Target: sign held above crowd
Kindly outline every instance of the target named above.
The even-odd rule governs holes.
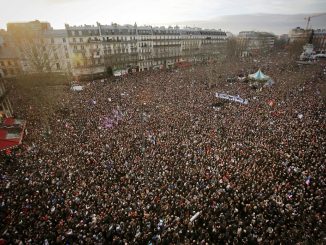
[[[228,100],[237,102],[242,104],[246,104],[246,105],[248,104],[248,100],[246,99],[241,98],[239,95],[235,96],[230,95],[222,93],[217,93],[216,92],[215,97]]]

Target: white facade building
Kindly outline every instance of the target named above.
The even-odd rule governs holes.
[[[266,32],[246,31],[241,31],[243,32],[239,32],[238,39],[243,48],[243,52],[254,54],[256,53],[265,52],[273,48],[275,43],[276,36],[274,34]]]
[[[73,73],[75,76],[101,73],[105,73],[108,69],[117,70],[127,69],[140,71],[164,67],[168,68],[181,61],[201,61],[208,59],[216,58],[222,53],[225,48],[227,38],[226,33],[220,30],[204,30],[197,28],[189,28],[181,29],[177,27],[172,28],[144,26],[130,25],[121,26],[116,24],[104,25],[97,23],[97,26],[72,26],[66,25],[66,29],[72,56]]]
[[[76,77],[102,75],[116,71],[114,70],[141,71],[159,68],[169,68],[180,62],[193,62],[217,59],[222,55],[226,48],[227,36],[225,32],[220,30],[205,30],[198,28],[160,27],[129,25],[122,26],[117,24],[103,25],[99,23],[95,25],[71,26],[67,24],[63,30],[53,30],[48,22],[33,21],[25,23],[8,23],[8,33],[14,37],[21,37],[15,42],[23,72],[27,73],[40,72],[47,72],[70,73]],[[28,39],[31,35],[34,39]],[[37,55],[32,50],[36,51]]]

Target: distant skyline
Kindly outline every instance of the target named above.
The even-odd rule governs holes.
[[[305,28],[307,23],[306,17],[312,14],[307,13],[305,14],[296,14],[292,15],[278,14],[258,14],[236,15],[231,15],[218,17],[207,21],[186,21],[176,23],[182,26],[198,26],[204,28],[214,28],[217,26],[223,30],[230,31],[234,34],[237,34],[241,31],[266,31],[271,32],[277,35],[284,34],[288,34],[290,30],[294,28],[299,27]],[[316,17],[311,19],[309,27],[316,29],[326,29],[326,13],[325,15]]]
[[[279,0],[192,0],[138,0],[134,1],[128,0],[121,0],[117,1],[107,0],[17,0],[0,0],[0,29],[6,29],[7,22],[22,22],[35,20],[46,21],[50,23],[56,29],[63,29],[65,23],[72,25],[95,24],[97,21],[104,24],[109,24],[112,22],[120,24],[132,24],[136,22],[139,25],[162,25],[186,23],[197,23],[207,22],[214,23],[214,26],[210,25],[210,28],[219,28],[236,33],[236,22],[229,26],[224,23],[230,16],[249,15],[257,15],[257,13],[272,14],[291,15],[326,12],[326,0],[289,0],[285,1]],[[239,27],[243,21],[239,18]],[[222,20],[220,26],[218,19]],[[276,22],[272,18],[270,22]],[[301,25],[299,23],[293,27]],[[256,26],[249,25],[251,28]]]

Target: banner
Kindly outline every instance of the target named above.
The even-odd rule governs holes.
[[[248,100],[246,99],[242,99],[242,98],[238,96],[234,96],[226,94],[221,93],[217,93],[214,95],[218,98],[224,99],[237,102],[243,104],[248,104]]]

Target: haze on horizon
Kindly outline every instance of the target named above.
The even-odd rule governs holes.
[[[109,24],[113,22],[121,24],[132,24],[136,22],[140,25],[176,25],[174,24],[196,26],[200,27],[221,29],[232,32],[236,34],[239,30],[243,30],[243,21],[246,16],[257,16],[257,13],[269,14],[271,23],[275,23],[275,26],[269,24],[264,28],[271,28],[264,30],[280,34],[286,30],[276,28],[289,20],[292,27],[303,26],[305,22],[299,14],[316,13],[326,12],[326,4],[325,0],[289,0],[285,1],[279,0],[235,0],[231,1],[227,0],[158,0],[140,0],[136,1],[124,0],[117,1],[107,0],[31,0],[27,1],[23,0],[11,0],[1,4],[0,15],[0,29],[5,29],[8,22],[17,22],[37,20],[50,22],[53,27],[57,29],[63,29],[65,23],[72,25],[95,24],[97,21],[103,24]],[[265,27],[255,23],[261,20],[253,18],[254,23],[246,24],[249,29],[255,29],[259,30]],[[296,24],[297,21],[290,20],[292,16],[299,16],[300,23]],[[283,16],[282,23],[275,21],[277,15]],[[6,0],[0,0],[2,3]]]

